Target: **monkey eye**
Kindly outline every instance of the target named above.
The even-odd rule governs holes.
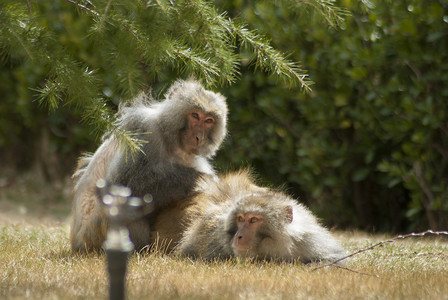
[[[249,222],[251,223],[255,223],[259,221],[260,220],[256,217],[252,217]]]
[[[192,115],[192,117],[198,120],[199,120],[199,115],[196,113],[194,112],[190,115]]]
[[[205,123],[211,124],[214,123],[214,119],[213,118],[209,118],[205,120]]]
[[[245,222],[245,220],[243,216],[237,216],[237,222],[241,223]]]

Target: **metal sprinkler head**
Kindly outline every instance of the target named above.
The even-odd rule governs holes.
[[[129,253],[135,248],[131,240],[128,228],[128,224],[152,211],[152,196],[148,194],[141,198],[131,196],[132,192],[130,188],[124,186],[112,185],[107,185],[106,181],[102,179],[97,182],[97,187],[100,191],[102,195],[103,209],[109,220],[109,225],[105,241],[102,246],[106,252],[108,265],[109,281],[109,299],[117,300],[125,299],[125,278]]]

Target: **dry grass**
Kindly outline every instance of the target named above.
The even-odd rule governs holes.
[[[236,260],[207,263],[169,256],[159,252],[134,254],[130,258],[127,290],[129,299],[306,299],[448,299],[448,239],[439,237],[413,238],[386,244],[357,255],[346,266],[354,271],[370,274],[366,275],[334,267],[313,271],[313,266],[299,264],[258,262],[254,263]],[[0,189],[0,299],[107,299],[107,287],[105,257],[101,254],[82,256],[72,254],[69,249],[68,226],[63,214],[45,213],[36,199],[28,208],[25,200],[16,205],[10,193]],[[341,232],[336,234],[350,253],[391,237],[355,232]],[[68,211],[69,205],[64,201],[55,203],[50,201],[57,212]],[[63,184],[58,194],[67,196]]]

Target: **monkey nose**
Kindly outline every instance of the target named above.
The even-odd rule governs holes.
[[[202,143],[202,138],[200,136],[196,136],[196,146],[200,146]]]

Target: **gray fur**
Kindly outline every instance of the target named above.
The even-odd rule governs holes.
[[[101,178],[105,178],[108,185],[114,184],[128,186],[132,191],[132,195],[140,197],[150,194],[153,198],[153,213],[138,220],[129,225],[131,237],[137,249],[150,243],[150,223],[159,209],[171,203],[185,199],[192,192],[199,177],[206,176],[216,176],[214,171],[208,160],[214,156],[226,135],[227,109],[225,98],[220,94],[205,90],[196,80],[177,80],[166,93],[166,99],[160,102],[145,94],[141,94],[129,104],[120,106],[117,118],[119,128],[136,134],[136,138],[147,141],[142,147],[143,153],[138,152],[134,158],[127,157],[123,147],[111,133],[105,135],[109,136],[93,155],[88,155],[81,158],[78,164],[78,168],[74,175],[75,185],[71,239],[73,250],[99,249],[104,240],[109,221],[101,211],[101,197],[95,187],[96,181]],[[206,114],[213,115],[216,124],[209,130],[204,143],[193,153],[186,153],[182,141],[187,129],[187,115],[196,109],[200,109]]]

